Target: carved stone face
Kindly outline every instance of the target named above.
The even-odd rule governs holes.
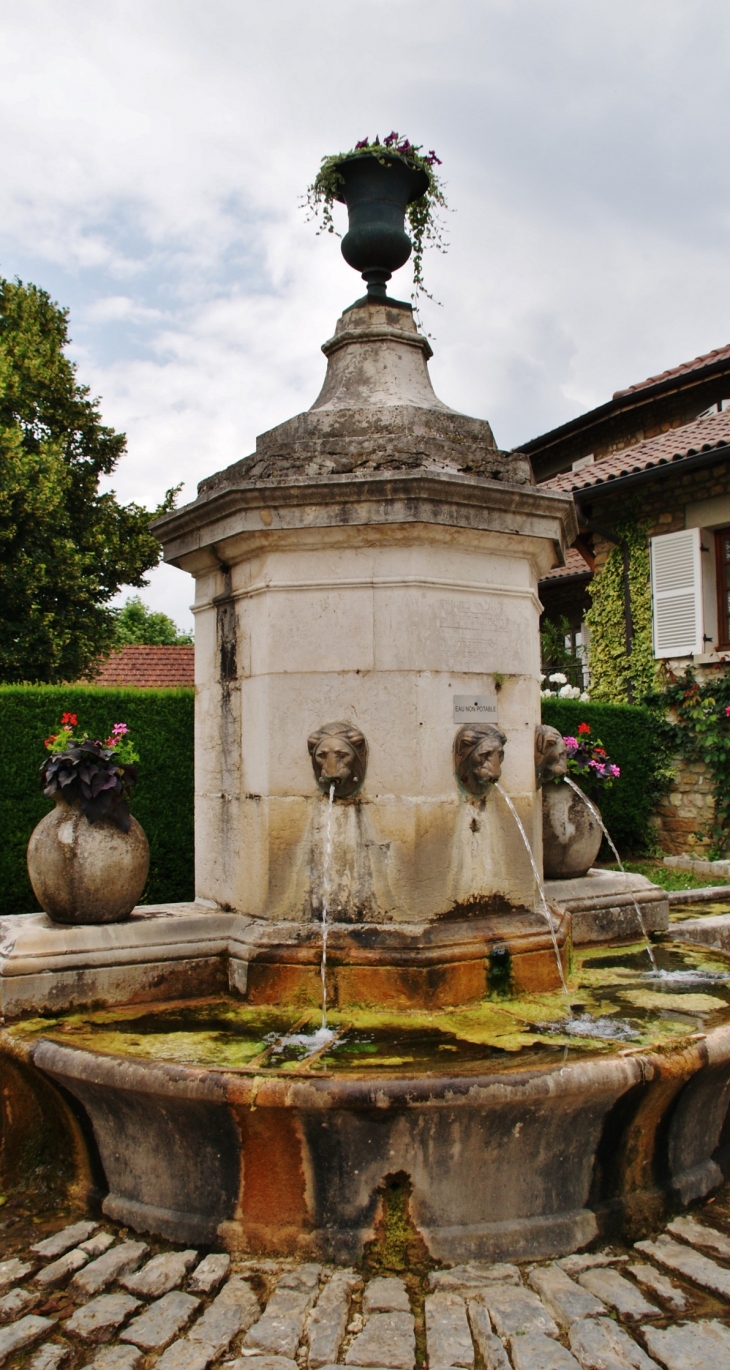
[[[535,770],[538,789],[549,780],[563,778],[568,773],[568,763],[567,750],[562,736],[557,729],[549,725],[539,725],[535,732]]]
[[[351,724],[340,721],[322,727],[308,737],[308,747],[317,784],[324,792],[329,792],[331,785],[335,784],[335,798],[346,798],[354,795],[363,783],[367,764],[367,743],[362,733]]]
[[[500,778],[506,737],[494,724],[465,725],[458,730],[454,744],[455,771],[460,784],[472,796],[483,796],[494,782]]]

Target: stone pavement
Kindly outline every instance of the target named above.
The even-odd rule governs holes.
[[[544,1262],[523,1264],[474,1262],[442,1269],[407,1269],[399,1273],[348,1269],[289,1259],[233,1259],[224,1253],[174,1248],[168,1243],[130,1233],[112,1223],[34,1213],[16,1197],[0,1210],[0,1367],[11,1370],[339,1370],[611,1370],[730,1370],[730,1185],[714,1199],[668,1223],[650,1239]]]

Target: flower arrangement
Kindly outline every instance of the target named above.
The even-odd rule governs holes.
[[[131,819],[128,803],[136,777],[136,763],[139,759],[125,723],[115,723],[106,741],[92,740],[86,732],[77,734],[78,721],[75,713],[63,713],[59,731],[45,740],[45,747],[49,754],[39,769],[44,793],[49,799],[59,795],[69,804],[80,801],[82,810],[91,824],[107,816],[124,832],[130,831]]]
[[[554,672],[547,677],[548,687],[541,688],[541,698],[554,698],[573,699],[585,703],[589,702],[590,698],[588,692],[570,684],[564,673]],[[542,686],[547,676],[541,673],[540,680]],[[551,684],[556,685],[555,689],[548,688]]]
[[[442,163],[433,150],[423,154],[421,145],[415,145],[396,131],[392,131],[382,142],[377,134],[373,141],[367,137],[356,143],[353,149],[324,157],[313,183],[307,188],[305,203],[309,210],[309,219],[314,218],[319,224],[318,232],[336,233],[332,211],[333,204],[340,196],[344,182],[340,169],[341,162],[346,158],[376,156],[383,162],[394,157],[427,174],[428,187],[424,194],[407,206],[406,214],[413,246],[412,258],[414,287],[413,298],[416,305],[420,292],[433,299],[424,286],[423,267],[424,248],[429,245],[442,252],[447,250],[438,210],[446,210],[448,206],[440,177],[435,168]]]
[[[584,722],[577,729],[578,737],[564,736],[563,740],[567,750],[569,772],[580,778],[583,787],[587,790],[594,788],[605,789],[621,776],[620,767],[611,762],[599,739],[592,740],[590,726]]]

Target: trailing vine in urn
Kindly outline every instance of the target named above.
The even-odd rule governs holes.
[[[639,703],[645,695],[656,688],[656,663],[653,656],[651,595],[648,532],[646,525],[629,524],[618,527],[617,532],[628,543],[630,552],[629,573],[633,627],[633,641],[631,657],[626,654],[626,642],[622,555],[620,547],[612,546],[603,569],[593,579],[589,588],[591,604],[585,618],[590,635],[591,700],[618,704],[629,702]],[[629,686],[633,685],[633,701]]]
[[[377,134],[373,141],[367,137],[358,142],[351,150],[324,157],[318,172],[306,193],[305,203],[309,211],[309,218],[319,223],[318,233],[327,232],[341,236],[335,227],[332,205],[341,198],[344,181],[340,168],[342,161],[355,157],[376,157],[383,162],[396,158],[413,168],[425,172],[428,182],[426,192],[407,206],[406,214],[413,246],[412,260],[414,289],[412,297],[416,305],[421,294],[434,299],[424,285],[423,256],[427,245],[441,252],[447,251],[443,225],[438,212],[448,208],[442,181],[436,167],[442,165],[434,150],[424,153],[421,145],[415,145],[396,131],[392,131],[382,142]]]

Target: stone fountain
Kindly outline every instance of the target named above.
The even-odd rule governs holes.
[[[370,293],[345,310],[324,350],[328,368],[313,407],[257,438],[256,451],[202,482],[195,501],[156,523],[167,559],[196,580],[196,898],[193,904],[138,908],[127,922],[101,928],[55,926],[42,914],[0,920],[0,995],[9,1026],[3,1044],[10,1088],[50,1099],[103,1197],[104,1212],[133,1227],[190,1242],[356,1260],[382,1218],[393,1185],[407,1192],[410,1216],[435,1259],[537,1257],[574,1250],[617,1222],[638,1224],[672,1198],[687,1202],[718,1184],[730,1082],[730,1028],[714,1018],[710,1030],[589,1053],[539,1045],[540,1013],[565,1015],[559,989],[570,960],[570,914],[543,901],[515,816],[540,866],[541,800],[535,770],[535,733],[540,721],[538,579],[562,559],[577,530],[571,498],[535,487],[526,457],[498,450],[488,423],[456,413],[435,396],[427,369],[431,351],[408,305],[385,295],[389,261],[374,260],[371,234],[362,267]],[[327,915],[326,989],[334,1028],[318,1057],[300,1039],[322,1001],[322,942]],[[347,1018],[368,1028],[352,1049],[377,1055],[339,1070],[337,1040],[348,1050]],[[483,1014],[523,1024],[501,1029],[505,1047],[485,1047]],[[145,1052],[144,1033],[175,1021],[181,1036]],[[434,1051],[420,1067],[413,1043],[428,1039]],[[232,1022],[240,1035],[233,1057],[224,1032]],[[203,1058],[192,1039],[207,1022]],[[377,1056],[383,1032],[397,1046]]]

